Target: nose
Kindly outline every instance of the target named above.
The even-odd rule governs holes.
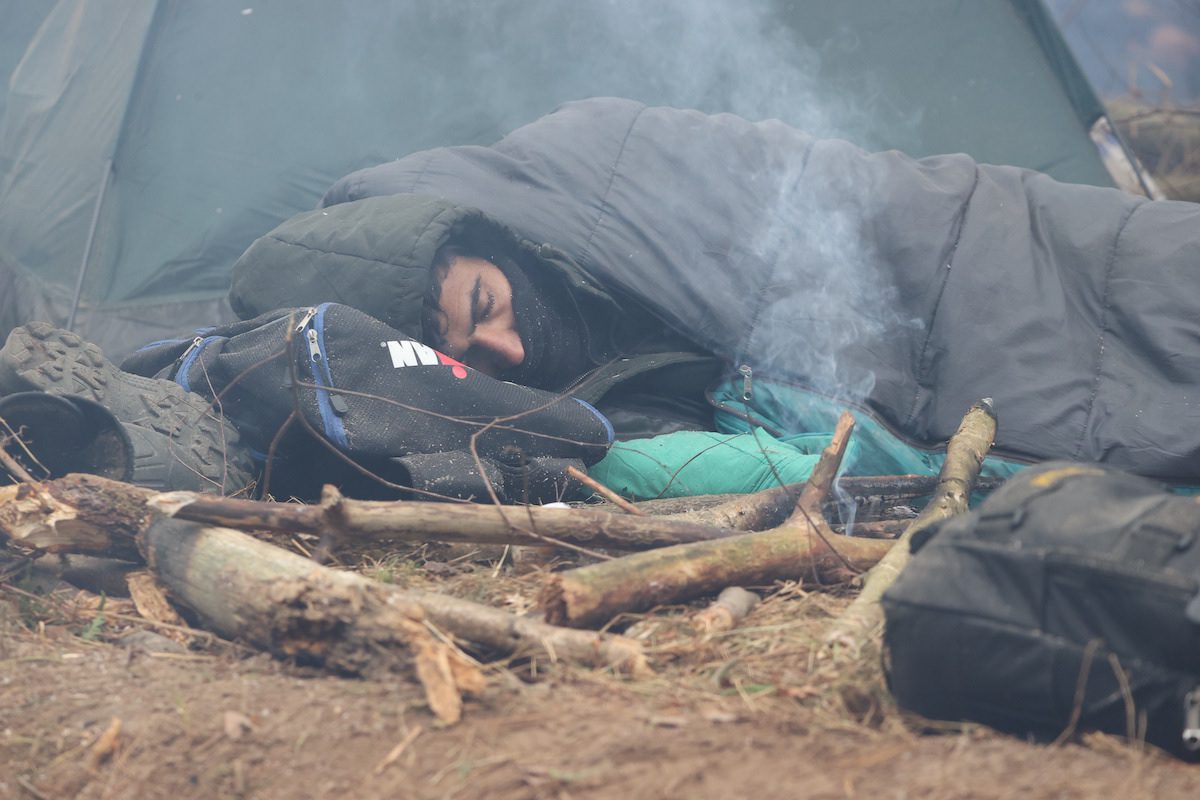
[[[506,327],[479,325],[473,335],[473,345],[487,354],[503,369],[515,367],[523,362],[525,355],[522,341],[517,331],[510,327]]]

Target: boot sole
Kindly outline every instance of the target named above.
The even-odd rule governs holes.
[[[0,394],[33,391],[84,397],[106,406],[120,421],[150,429],[171,439],[173,456],[179,462],[174,469],[189,468],[215,491],[235,492],[252,481],[252,463],[239,442],[237,431],[217,415],[202,396],[188,392],[173,382],[123,373],[105,357],[99,347],[70,332],[40,321],[13,329],[0,354]]]

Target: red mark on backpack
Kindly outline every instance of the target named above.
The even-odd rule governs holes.
[[[387,348],[393,368],[416,366],[428,366],[443,365],[452,367],[452,374],[458,379],[465,379],[468,373],[465,365],[460,362],[421,343],[410,340],[392,341],[381,342],[381,346]]]
[[[452,374],[459,379],[465,379],[467,376],[467,369],[465,365],[458,361],[440,352],[435,351],[439,360],[443,365],[452,365]]]

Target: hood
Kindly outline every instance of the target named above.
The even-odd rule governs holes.
[[[430,286],[433,260],[439,248],[451,241],[485,252],[499,248],[529,270],[545,270],[557,275],[585,309],[585,323],[594,337],[599,318],[613,319],[619,309],[613,298],[562,252],[546,244],[527,241],[481,211],[433,197],[414,195],[389,195],[345,203],[297,215],[253,243],[234,265],[229,299],[234,310],[243,320],[277,308],[311,306],[324,302],[336,302],[359,309],[414,338],[421,338],[422,303]]]

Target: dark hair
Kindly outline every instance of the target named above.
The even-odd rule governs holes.
[[[446,314],[441,307],[441,293],[442,283],[448,273],[451,263],[457,258],[469,256],[469,253],[459,246],[449,244],[441,246],[435,254],[430,270],[430,283],[423,299],[421,318],[422,342],[435,349],[444,351],[446,347],[445,335],[447,326]]]

